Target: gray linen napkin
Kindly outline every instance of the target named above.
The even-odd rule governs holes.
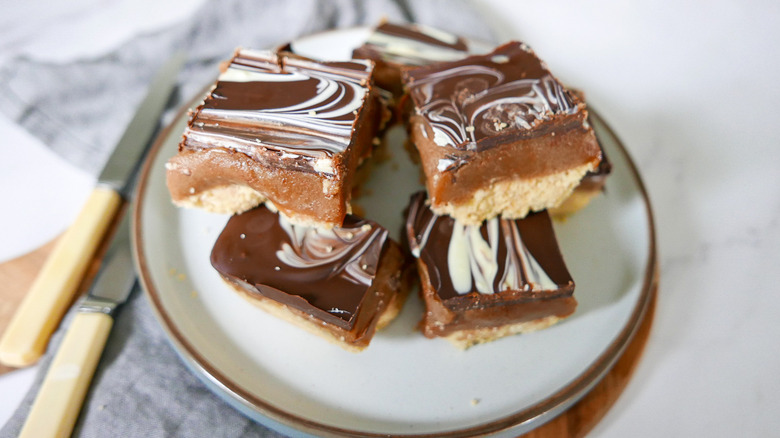
[[[236,46],[259,48],[270,47],[306,34],[331,28],[375,24],[383,17],[396,21],[414,21],[487,41],[493,40],[490,29],[466,0],[433,0],[415,1],[393,0],[299,0],[295,1],[275,0],[253,1],[228,0],[207,2],[190,20],[163,31],[136,37],[112,52],[98,58],[66,64],[49,64],[22,58],[13,60],[0,67],[0,110],[71,163],[96,175],[144,94],[148,82],[156,69],[175,51],[186,50],[189,62],[180,77],[179,103],[188,100],[215,75],[217,63],[230,55]],[[211,392],[187,370],[171,347],[147,300],[137,288],[119,314],[93,381],[73,436],[98,437],[218,436],[235,437],[280,436],[234,410]],[[72,308],[41,361],[41,371],[19,408],[0,432],[2,438],[18,435],[50,362],[72,317]]]

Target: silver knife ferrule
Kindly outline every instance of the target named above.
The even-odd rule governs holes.
[[[100,270],[89,292],[80,303],[78,307],[78,312],[101,313],[113,316],[118,307],[127,300],[136,281],[136,277],[133,265],[129,237],[129,215],[120,213],[122,217],[119,225],[113,236]]]
[[[93,296],[87,296],[81,302],[78,309],[79,312],[94,313],[104,313],[113,317],[119,305],[117,302],[103,299]]]
[[[126,182],[118,179],[107,179],[105,176],[101,178],[106,178],[102,180],[98,180],[95,185],[99,187],[105,188],[116,192],[120,194],[122,198],[127,199],[127,194],[125,193],[127,186]]]

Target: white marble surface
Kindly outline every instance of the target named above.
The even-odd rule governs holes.
[[[587,91],[589,101],[610,122],[633,155],[649,191],[656,216],[661,272],[661,282],[653,330],[643,357],[626,391],[592,434],[600,437],[653,436],[773,436],[780,428],[780,353],[776,347],[780,326],[775,314],[780,305],[780,170],[780,135],[776,127],[780,97],[780,57],[775,46],[780,39],[780,4],[769,1],[717,1],[704,4],[694,1],[629,2],[605,1],[504,2],[497,0],[478,0],[503,38],[521,38],[533,46],[562,80]],[[0,23],[0,63],[20,52],[57,62],[100,54],[139,32],[146,32],[188,16],[199,2],[141,0],[105,2],[74,0],[54,3],[39,0],[6,5]],[[70,222],[91,187],[92,178],[67,165],[29,135],[0,116],[0,129],[5,135],[0,145],[0,206],[0,262],[31,250],[58,234]],[[33,371],[18,371],[0,377],[0,424],[5,423],[31,381]],[[47,185],[34,176],[43,174],[60,183]],[[59,214],[46,214],[55,204]]]

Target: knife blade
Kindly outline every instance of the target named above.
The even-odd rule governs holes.
[[[67,437],[71,435],[91,380],[104,348],[117,310],[128,298],[136,280],[130,245],[129,217],[125,213],[114,235],[100,271],[89,293],[84,297],[48,370],[19,437]]]
[[[177,76],[184,62],[185,58],[183,53],[178,53],[171,58],[160,70],[152,81],[145,98],[117,144],[98,178],[98,185],[111,188],[118,192],[126,191],[128,182],[136,167],[146,151],[158,122],[160,116],[164,110],[172,92],[175,88]]]
[[[100,175],[98,182],[76,219],[56,244],[0,340],[0,363],[15,367],[27,366],[35,362],[43,353],[50,337],[73,299],[99,245],[102,241],[120,206],[128,196],[130,181],[147,149],[160,117],[176,85],[176,77],[184,62],[184,54],[178,54],[170,59],[155,76],[145,97],[114,150]]]

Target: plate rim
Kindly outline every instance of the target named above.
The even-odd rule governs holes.
[[[649,196],[638,169],[626,147],[613,129],[596,110],[589,106],[588,113],[614,141],[615,146],[627,163],[629,173],[636,183],[645,208],[648,237],[648,252],[640,293],[626,324],[618,335],[594,361],[572,380],[540,402],[503,417],[469,427],[421,434],[401,434],[406,437],[454,437],[495,434],[527,426],[526,432],[550,420],[570,407],[591,390],[609,372],[628,346],[639,328],[648,309],[659,274],[658,269],[655,221]],[[207,385],[213,391],[213,384],[234,401],[271,421],[275,425],[263,424],[272,428],[276,425],[305,433],[321,436],[386,437],[388,434],[339,427],[315,421],[277,407],[251,394],[218,370],[188,341],[165,311],[159,292],[153,282],[142,240],[144,227],[141,219],[152,165],[176,124],[210,87],[211,83],[178,110],[174,118],[157,136],[144,161],[133,201],[133,207],[131,228],[134,260],[144,292],[152,304],[153,311],[174,349],[190,371],[195,367],[203,373],[196,377],[208,379]],[[355,28],[351,27],[302,36],[304,38]]]

